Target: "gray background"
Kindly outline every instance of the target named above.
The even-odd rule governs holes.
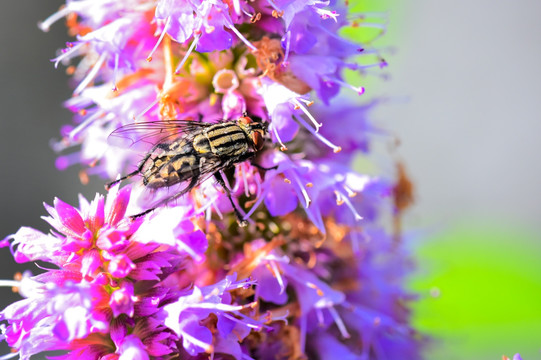
[[[67,40],[66,31],[62,21],[52,27],[50,33],[42,33],[37,27],[38,21],[44,19],[58,9],[62,2],[58,0],[40,1],[19,0],[15,1],[1,0],[0,5],[0,210],[0,238],[17,231],[20,226],[30,226],[45,232],[49,232],[49,226],[39,217],[46,214],[42,202],[52,203],[55,195],[72,204],[77,204],[77,194],[93,195],[102,186],[98,180],[92,187],[83,187],[78,180],[78,169],[74,168],[64,172],[57,171],[54,167],[55,155],[48,144],[52,138],[58,139],[59,127],[70,122],[71,114],[62,107],[62,102],[72,95],[62,66],[57,71],[49,60],[54,57],[58,48],[62,48]],[[0,279],[12,279],[15,271],[22,271],[29,268],[36,272],[36,267],[32,264],[15,265],[8,249],[0,249]],[[20,298],[8,288],[1,288],[0,293],[0,309]],[[0,346],[0,354],[9,353],[8,347],[2,342]]]
[[[418,201],[415,211],[424,223],[444,222],[449,225],[470,219],[478,221],[513,223],[539,230],[541,223],[538,218],[541,213],[541,189],[540,185],[541,163],[537,158],[540,149],[539,138],[541,131],[541,40],[541,2],[536,0],[464,0],[450,1],[413,0],[409,1],[392,1],[389,37],[399,50],[390,59],[392,80],[382,85],[385,94],[396,96],[407,95],[411,102],[382,109],[381,116],[391,120],[386,122],[402,139],[401,151],[418,189]]]
[[[537,156],[539,152],[541,73],[538,69],[541,63],[541,22],[539,18],[541,2],[534,0],[483,0],[465,1],[412,0],[396,2],[391,8],[390,38],[399,51],[389,57],[391,80],[374,91],[374,95],[408,96],[410,101],[393,103],[376,114],[402,138],[400,152],[417,187],[417,204],[408,217],[409,226],[430,226],[451,227],[462,222],[506,223],[541,231],[538,217],[541,213],[539,177],[541,169]],[[79,184],[76,168],[61,172],[54,170],[55,156],[48,145],[51,138],[57,138],[60,125],[69,123],[71,116],[60,104],[71,95],[63,67],[55,70],[49,60],[67,39],[62,22],[54,25],[48,35],[39,31],[36,24],[57,9],[63,1],[2,0],[0,4],[0,150],[0,238],[26,225],[48,232],[48,226],[39,217],[45,213],[41,202],[51,203],[55,195],[74,205],[79,191],[89,197],[102,188],[102,181],[94,181],[92,187]],[[1,249],[0,278],[11,278],[15,268],[7,249]],[[1,308],[13,300],[8,289],[3,289],[0,298]]]

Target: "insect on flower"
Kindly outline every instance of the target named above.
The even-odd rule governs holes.
[[[157,207],[165,204],[184,195],[210,177],[213,176],[222,187],[233,207],[240,226],[246,226],[247,223],[234,203],[229,189],[226,185],[221,172],[239,163],[253,158],[264,146],[268,124],[244,114],[240,119],[210,123],[187,120],[170,120],[128,124],[113,131],[110,135],[109,139],[120,138],[129,139],[133,142],[150,142],[152,146],[136,170],[106,185],[107,190],[115,184],[139,174],[142,176],[143,185],[150,190],[170,187],[177,184],[184,184],[176,193],[162,201],[156,206],[132,216],[133,219],[142,216],[152,211]],[[274,168],[265,168],[253,163],[257,167],[266,171]]]

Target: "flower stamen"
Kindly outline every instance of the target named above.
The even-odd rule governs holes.
[[[118,67],[119,61],[119,55],[120,54],[116,53],[114,59],[113,79],[113,86],[112,91],[114,92],[118,91],[117,82]]]
[[[359,221],[363,219],[363,217],[359,215],[355,208],[349,199],[349,198],[344,195],[341,191],[335,189],[335,193],[337,197],[337,205],[341,205],[345,203],[346,205],[354,215],[356,221]]]
[[[313,289],[316,290],[317,295],[321,297],[324,296],[324,293],[318,286],[311,282],[307,282],[307,285],[308,287]]]
[[[319,140],[332,149],[334,153],[338,153],[343,149],[339,146],[335,145],[322,135],[313,129],[302,117],[293,115],[295,116],[293,117],[314,136]]]
[[[284,293],[285,289],[285,285],[283,281],[283,279],[277,266],[275,262],[273,261],[269,261],[270,266],[272,270],[272,272],[274,276],[277,280],[280,286],[280,295]]]
[[[212,353],[214,352],[214,346],[205,342],[202,341],[186,332],[181,329],[180,328],[180,332],[182,336],[182,337],[186,338],[188,341],[199,347],[203,348],[205,352]]]
[[[286,145],[283,142],[280,137],[276,128],[277,127],[272,126],[272,130],[274,135],[275,135],[276,139],[280,144],[281,145],[280,150],[283,151],[287,151],[288,149]]]
[[[14,358],[15,356],[19,356],[20,354],[19,350],[18,352],[15,352],[11,353],[1,356],[0,355],[0,360],[6,360]],[[1,341],[1,336],[0,339]]]
[[[281,9],[274,3],[275,2],[271,0],[267,0],[267,1],[271,6],[274,10],[273,12],[273,16],[274,16],[274,12],[278,12],[277,13],[281,12]]]
[[[177,74],[177,76],[180,72],[181,67],[182,68],[192,52],[195,48],[201,36],[201,34],[198,34],[194,36],[194,39],[191,44],[183,58],[175,70],[175,74]]]
[[[157,49],[158,47],[161,43],[168,29],[171,19],[171,17],[167,17],[164,27],[161,33],[159,38],[151,51],[146,59],[147,62],[151,62],[152,61],[152,57],[154,53]]]
[[[294,105],[298,106],[303,112],[312,122],[316,128],[315,130],[316,134],[318,132],[320,127],[322,127],[322,124],[317,122],[304,105],[297,99],[293,99],[292,102],[293,100]]]
[[[69,57],[76,52],[86,44],[85,42],[79,42],[78,44],[69,46],[68,49],[59,56],[51,61],[55,61],[55,65],[54,63],[55,68],[57,68],[59,63],[63,60]]]
[[[336,310],[333,306],[330,306],[326,309],[328,309],[336,324],[342,336],[347,339],[351,337],[343,321]]]
[[[87,75],[81,82],[74,91],[74,95],[79,95],[92,81],[96,76],[101,67],[105,61],[107,56],[107,53],[103,52],[100,56],[97,61]]]
[[[350,89],[354,91],[359,95],[361,95],[365,92],[365,88],[361,86],[357,87],[354,86],[337,78],[332,78],[327,76],[323,78],[325,82],[326,81],[332,82],[343,87],[349,88]],[[376,65],[379,66],[379,65],[380,64]],[[372,67],[372,66],[373,65],[369,66]]]
[[[59,10],[48,17],[44,20],[40,22],[38,22],[38,26],[43,32],[47,32],[50,30],[50,26],[57,21],[70,14],[72,11],[69,7],[65,6],[59,9]]]
[[[290,51],[291,33],[291,31],[287,31],[286,36],[285,47],[285,51],[284,58],[282,62],[282,66],[285,67],[288,65],[288,59]]]

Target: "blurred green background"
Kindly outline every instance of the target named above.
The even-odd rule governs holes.
[[[418,329],[434,337],[434,343],[428,352],[430,359],[500,359],[503,354],[510,356],[519,351],[524,359],[539,359],[541,328],[541,284],[539,255],[541,250],[536,234],[517,227],[473,223],[442,231],[439,235],[431,235],[418,248],[416,253],[419,269],[412,282],[412,287],[421,294],[420,301],[415,305],[414,322]]]

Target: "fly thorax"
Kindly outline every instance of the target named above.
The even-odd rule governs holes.
[[[205,134],[210,146],[211,152],[215,155],[222,157],[229,157],[241,155],[249,151],[249,144],[247,140],[246,134],[236,123],[221,123],[213,126],[206,130]]]

